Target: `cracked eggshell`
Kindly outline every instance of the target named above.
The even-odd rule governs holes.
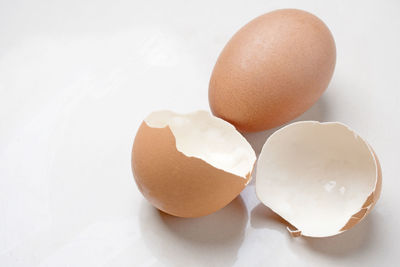
[[[259,200],[283,218],[294,227],[287,228],[293,236],[327,237],[341,233],[351,228],[363,219],[371,210],[380,196],[382,181],[382,172],[377,156],[370,146],[352,130],[344,124],[335,122],[322,123],[309,121],[304,121],[291,124],[280,129],[270,136],[264,145],[257,163],[256,192]]]
[[[135,180],[139,189],[146,199],[155,207],[169,214],[181,217],[197,217],[207,215],[220,209],[236,198],[249,182],[256,158],[255,152],[243,136],[230,124],[216,117],[205,111],[200,111],[184,115],[177,114],[169,111],[159,111],[149,115],[140,126],[134,141],[132,152],[132,168]]]
[[[213,114],[235,125],[240,131],[251,132],[269,129],[283,124],[300,115],[308,109],[317,101],[329,84],[334,71],[336,59],[336,51],[334,39],[329,29],[319,18],[305,11],[294,9],[281,9],[260,16],[251,21],[238,31],[225,46],[216,63],[211,76],[209,86],[209,103]]]

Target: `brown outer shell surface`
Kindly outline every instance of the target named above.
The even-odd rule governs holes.
[[[240,194],[251,178],[251,172],[246,177],[246,179],[232,174],[216,168],[198,158],[186,156],[177,150],[174,135],[168,126],[164,128],[151,128],[144,121],[139,129],[135,138],[132,150],[132,168],[135,180],[141,192],[150,203],[157,208],[169,214],[181,217],[197,217],[207,215],[220,209],[229,203]]]
[[[236,33],[223,49],[215,65],[209,84],[209,101],[212,112],[217,116],[233,124],[241,131],[250,132],[273,128],[291,120],[303,113],[316,102],[328,85],[334,70],[336,59],[336,52],[335,43],[331,33],[324,23],[317,17],[307,12],[294,9],[283,9],[274,11],[258,17],[247,24]]]

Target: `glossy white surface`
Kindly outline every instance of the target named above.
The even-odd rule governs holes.
[[[0,5],[0,266],[277,266],[397,266],[400,259],[397,246],[400,233],[399,189],[400,83],[399,67],[400,57],[400,1],[196,1],[49,1],[2,1]],[[336,70],[330,87],[317,104],[300,118],[324,121],[340,121],[349,125],[372,145],[379,157],[383,170],[383,190],[381,199],[368,218],[347,233],[328,239],[291,238],[277,217],[257,200],[253,183],[246,188],[240,197],[220,212],[200,219],[181,219],[161,214],[146,203],[134,184],[130,168],[130,150],[136,130],[141,122],[152,110],[165,109],[184,112],[208,108],[207,90],[209,77],[214,63],[223,46],[237,29],[256,16],[281,7],[295,7],[305,9],[321,17],[331,29],[336,40],[338,56]],[[258,153],[271,131],[246,135]]]

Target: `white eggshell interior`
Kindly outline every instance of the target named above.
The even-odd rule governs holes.
[[[229,123],[212,115],[204,110],[182,115],[169,111],[158,111],[151,114],[144,120],[149,127],[160,128],[169,127],[175,137],[177,150],[189,157],[195,157],[203,160],[214,167],[244,178],[252,171],[256,158],[255,152],[245,138]]]
[[[307,236],[320,237],[338,234],[353,215],[359,211],[370,194],[374,191],[377,180],[377,166],[371,150],[367,144],[353,131],[341,123],[323,123],[306,121],[292,124],[277,131],[266,142],[259,157],[257,165],[256,190],[258,198],[267,206],[277,213]]]

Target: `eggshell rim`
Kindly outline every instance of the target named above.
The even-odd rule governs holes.
[[[287,230],[292,237],[298,237],[303,236],[315,238],[322,238],[334,236],[344,232],[350,229],[364,219],[368,213],[372,210],[379,198],[381,193],[382,183],[382,172],[380,164],[375,152],[369,144],[362,138],[351,128],[347,125],[341,122],[323,122],[308,120],[310,121],[298,121],[284,126],[276,131],[268,137],[261,150],[262,152],[274,135],[294,125],[301,124],[310,123],[324,125],[335,124],[343,126],[352,133],[364,143],[365,143],[373,159],[375,167],[375,185],[358,212],[352,215],[344,226],[336,233],[331,235],[321,236],[304,235],[301,230],[292,225],[286,227]],[[262,201],[258,191],[256,189],[256,194],[258,199],[265,205]],[[269,207],[272,211],[279,215],[272,207]],[[287,222],[290,224],[290,221]],[[257,162],[258,165],[258,159]]]

